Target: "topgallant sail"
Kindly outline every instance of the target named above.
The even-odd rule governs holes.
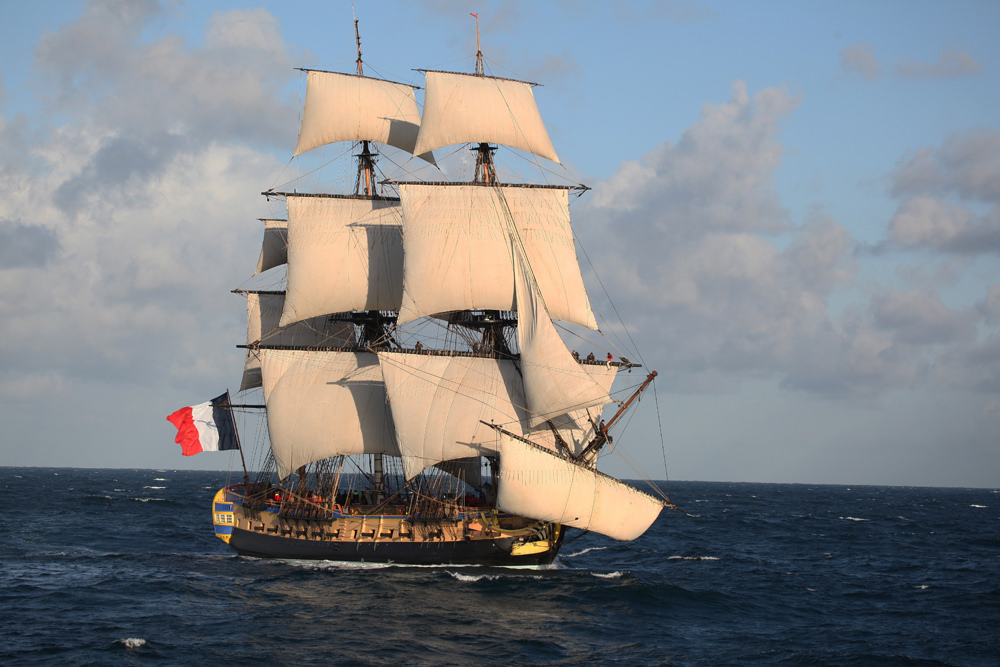
[[[639,538],[668,503],[596,470],[596,460],[617,418],[657,374],[651,372],[626,401],[613,398],[612,385],[619,372],[638,367],[623,359],[582,360],[564,344],[553,320],[599,331],[576,256],[568,206],[573,187],[500,183],[492,157],[499,144],[559,162],[534,99],[531,83],[484,75],[479,51],[475,74],[427,70],[422,116],[413,87],[364,75],[359,38],[356,74],[307,70],[305,106],[295,154],[346,141],[357,147],[357,176],[353,194],[319,194],[269,190],[263,195],[286,203],[287,219],[265,219],[264,242],[255,272],[286,271],[284,289],[246,291],[248,320],[243,392],[261,392],[266,413],[269,448],[257,477],[219,490],[213,502],[215,533],[240,554],[267,557],[418,563],[547,564],[556,556],[568,527],[598,532],[619,540]],[[435,150],[470,143],[477,162],[471,182],[380,181],[377,176],[378,146],[389,146],[433,164]],[[605,423],[601,412],[616,401],[621,409]]]

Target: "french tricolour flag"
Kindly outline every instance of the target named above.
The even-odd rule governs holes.
[[[230,405],[230,396],[228,392],[215,398],[208,402],[193,406],[183,408],[166,417],[178,430],[175,442],[181,445],[183,455],[189,456],[205,451],[217,451],[238,449],[237,431]]]

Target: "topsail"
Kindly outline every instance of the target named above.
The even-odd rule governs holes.
[[[307,92],[298,142],[294,156],[323,145],[341,141],[373,141],[390,145],[413,154],[420,123],[420,117],[412,86],[367,77],[317,70],[307,70]],[[434,160],[428,151],[421,150],[419,156],[430,161]]]
[[[425,316],[466,309],[516,310],[511,232],[516,233],[534,270],[537,283],[553,318],[596,329],[596,323],[579,268],[570,221],[567,187],[549,187],[487,186],[474,184],[399,183],[403,213],[403,293],[399,316],[400,324]]]
[[[536,104],[530,83],[507,79],[449,72],[426,71],[426,88],[423,117],[415,149],[419,153],[450,145],[464,143],[497,143],[528,151],[555,162],[559,161]]]

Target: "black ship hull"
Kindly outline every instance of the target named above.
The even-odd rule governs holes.
[[[432,565],[457,564],[507,566],[543,566],[552,562],[562,544],[564,529],[558,524],[502,515],[491,509],[482,509],[463,512],[452,518],[420,518],[404,514],[366,514],[340,511],[324,517],[293,512],[281,513],[276,506],[247,507],[242,504],[242,496],[231,488],[219,490],[213,502],[215,534],[240,555],[267,558]]]
[[[230,536],[229,546],[241,555],[268,558],[430,565],[469,564],[501,566],[540,566],[550,564],[558,552],[558,542],[546,552],[514,556],[511,552],[517,540],[513,538],[481,539],[458,542],[407,542],[403,543],[383,542],[343,542],[310,540],[261,534],[236,528]]]

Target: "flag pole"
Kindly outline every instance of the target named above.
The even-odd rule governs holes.
[[[239,451],[244,474],[244,483],[245,495],[250,494],[250,486],[249,477],[243,452],[238,429],[235,420],[235,416],[231,400],[231,396],[229,391],[227,388],[227,407],[230,411],[233,421],[234,432],[236,439],[237,448]]]

